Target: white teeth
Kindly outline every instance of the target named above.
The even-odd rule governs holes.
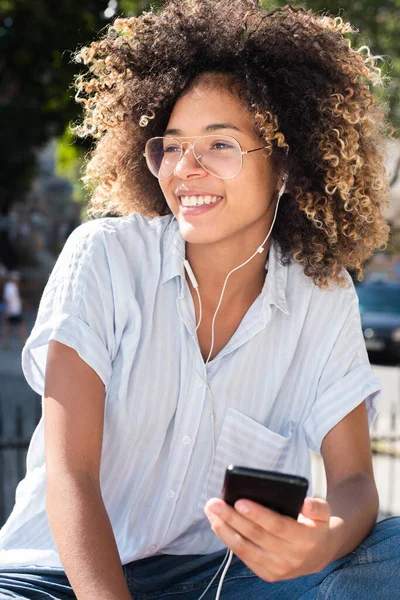
[[[180,196],[180,200],[183,206],[198,206],[206,204],[212,204],[218,201],[222,197],[218,196],[210,196]]]

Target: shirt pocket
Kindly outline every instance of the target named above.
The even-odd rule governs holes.
[[[281,470],[286,460],[286,452],[293,434],[292,425],[288,426],[288,436],[280,435],[235,409],[229,408],[225,418],[220,436],[215,450],[215,454],[208,483],[205,483],[198,509],[198,518],[204,517],[203,509],[208,499],[212,497],[221,497],[226,468],[231,464],[238,466],[267,470]]]

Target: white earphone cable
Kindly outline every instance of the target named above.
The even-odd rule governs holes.
[[[191,344],[188,345],[196,372],[210,393],[211,397],[211,414],[212,436],[212,455],[210,467],[207,477],[206,486],[206,497],[208,497],[208,490],[209,482],[215,455],[215,433],[214,426],[215,422],[214,397],[211,389],[208,383],[206,368],[211,356],[214,345],[214,327],[216,316],[220,308],[228,279],[232,273],[249,263],[257,254],[264,251],[264,246],[269,238],[276,220],[280,200],[285,190],[288,175],[286,172],[283,177],[283,182],[278,194],[273,220],[267,236],[251,257],[241,264],[230,271],[225,280],[218,304],[212,320],[211,335],[211,347],[206,361],[204,365],[205,373],[205,380],[196,367],[196,362],[191,348]],[[186,258],[181,252],[176,243],[174,238],[173,242],[184,262],[184,265],[193,286],[197,294],[199,305],[199,320],[194,331],[190,336],[190,341],[194,341],[194,337],[201,323],[202,317],[202,306],[201,299],[196,278]],[[229,557],[219,583],[216,595],[215,600],[219,600],[224,579],[233,558],[233,553],[229,549]],[[203,593],[198,600],[202,599],[221,569],[226,559],[228,551],[217,572]],[[169,228],[171,226],[175,216],[172,217]]]
[[[212,333],[211,348],[208,356],[207,363],[211,355],[214,343],[214,325],[216,316],[220,308],[228,279],[232,273],[233,273],[250,262],[257,254],[263,252],[264,248],[263,247],[270,235],[274,226],[276,218],[280,200],[285,188],[287,179],[287,174],[285,174],[283,178],[283,183],[281,188],[279,192],[274,215],[272,223],[269,231],[266,237],[262,243],[250,258],[240,265],[231,270],[226,277],[220,298],[218,305],[213,317],[212,326]]]
[[[198,600],[202,600],[202,599],[216,578],[221,570],[227,557],[229,551],[229,558],[227,563],[225,567],[225,571],[221,577],[223,582],[223,579],[225,575],[225,573],[229,567],[232,559],[232,553],[228,548],[227,551],[222,562],[214,576],[202,594],[198,599]],[[216,600],[218,600],[219,596],[218,597],[217,595]]]

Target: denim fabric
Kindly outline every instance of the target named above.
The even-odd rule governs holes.
[[[268,583],[259,578],[234,555],[222,587],[221,600],[318,600],[400,600],[400,517],[392,517],[376,524],[370,535],[352,552],[332,563],[319,573],[282,582]],[[124,573],[134,600],[197,600],[201,595],[215,574],[225,555],[226,550],[208,555],[163,555],[151,557],[132,562],[123,566]],[[75,596],[62,569],[47,569],[40,566],[20,569],[0,569],[0,600],[74,600]],[[222,569],[203,599],[214,600]]]
[[[13,568],[9,567],[0,569],[0,600],[27,600],[76,600],[75,596],[64,572],[61,568],[51,568],[31,566],[22,568]]]

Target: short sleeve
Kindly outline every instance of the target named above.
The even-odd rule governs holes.
[[[107,388],[111,376],[114,347],[113,322],[114,308],[109,265],[103,240],[104,232],[100,230],[98,224],[93,221],[82,225],[73,231],[66,242],[49,278],[41,299],[35,324],[22,352],[22,367],[27,383],[39,394],[43,396],[48,345],[50,340],[56,340],[74,349],[79,355],[99,376]]]
[[[368,357],[363,336],[357,295],[351,282],[351,289],[344,291],[344,308],[345,318],[331,350],[319,380],[315,401],[307,418],[304,425],[309,447],[317,454],[321,454],[321,444],[327,433],[347,415],[365,400],[368,414],[369,426],[371,427],[377,414],[377,402],[381,388],[381,382],[373,373]]]

